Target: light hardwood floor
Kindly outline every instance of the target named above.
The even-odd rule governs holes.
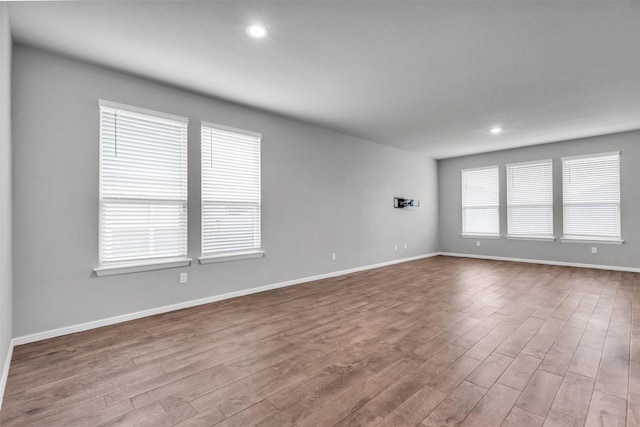
[[[640,426],[640,274],[519,263],[436,257],[229,300],[30,344],[15,348],[0,420],[1,426],[89,426],[112,425],[171,426],[374,426],[583,426]]]

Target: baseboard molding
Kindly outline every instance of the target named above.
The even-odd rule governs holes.
[[[443,252],[436,252],[427,254],[343,270],[257,287],[174,304],[122,315],[50,330],[14,338],[11,342],[11,350],[16,346],[101,327],[191,307],[266,291],[348,274],[440,255],[445,256],[517,262],[585,268],[630,272],[640,272],[640,268],[567,262],[483,255]],[[6,371],[3,375],[8,374],[8,366],[4,366]]]
[[[0,410],[2,407],[3,399],[8,377],[8,375],[15,343],[13,339],[10,342],[8,350],[4,362],[0,379]]]
[[[575,267],[617,271],[630,272],[640,272],[640,268],[619,266],[603,265],[580,263],[546,260],[506,257],[486,255],[469,254],[442,252],[437,253],[443,256],[460,257],[493,260],[516,262],[551,265]]]
[[[5,359],[0,380],[0,409],[2,404],[14,347],[20,345],[115,324],[150,316],[233,298],[304,283],[353,273],[440,255],[446,256],[529,263],[609,270],[629,272],[640,272],[640,268],[579,263],[483,255],[442,252],[428,254],[395,260],[359,267],[312,276],[228,293],[184,302],[98,320],[23,336],[12,339]]]
[[[411,261],[436,256],[440,253],[431,253],[412,257],[400,259],[364,266],[286,281],[268,285],[213,296],[174,304],[141,311],[74,325],[41,332],[14,338],[12,342],[16,346],[92,329],[164,313],[224,300],[304,283],[353,273]]]

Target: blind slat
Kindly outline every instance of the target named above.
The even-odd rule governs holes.
[[[141,112],[132,107],[130,112],[124,106],[118,108],[100,105],[101,155],[100,197],[101,203],[100,266],[133,261],[183,257],[187,257],[187,120],[175,120],[165,117],[162,112],[155,116],[150,112]]]
[[[548,160],[537,163],[531,163],[507,165],[507,212],[508,234],[512,236],[545,237],[553,237],[553,199],[552,160]]]
[[[462,228],[463,234],[492,235],[499,235],[499,168],[496,166],[486,168],[469,170],[462,170],[462,213],[463,221]]]
[[[202,204],[202,256],[245,250],[261,249],[261,224],[260,213],[261,209],[260,180],[260,137],[203,125],[201,131],[201,168]]]
[[[604,155],[563,159],[563,224],[565,237],[590,238],[600,238],[621,239],[620,210],[620,153],[609,153]]]

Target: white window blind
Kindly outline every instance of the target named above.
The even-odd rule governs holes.
[[[187,258],[187,119],[100,100],[100,266],[154,263],[163,260]]]
[[[563,216],[564,238],[571,239],[585,239],[620,240],[621,236],[620,211],[620,152],[593,155],[563,158]]]
[[[202,257],[255,252],[260,251],[261,245],[261,180],[260,159],[261,135],[251,132],[203,122],[201,132],[202,226]]]
[[[507,211],[508,229],[508,235],[515,237],[553,238],[553,193],[552,170],[552,160],[543,160],[545,161],[532,162],[507,165],[507,191],[508,207]]]
[[[470,235],[476,235],[499,236],[499,169],[497,165],[491,167],[474,169],[462,170],[462,210],[463,224],[462,228],[463,234]]]

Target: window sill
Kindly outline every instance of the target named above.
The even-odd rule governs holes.
[[[547,241],[551,242],[556,240],[556,238],[554,237],[547,237],[527,236],[507,236],[506,239],[511,240],[515,240],[536,241]]]
[[[170,259],[166,259],[158,261],[149,261],[142,263],[119,264],[98,267],[94,269],[98,277],[105,276],[132,273],[146,271],[165,269],[190,266],[192,259],[190,258],[174,258]]]
[[[501,235],[488,235],[468,234],[462,234],[460,235],[462,238],[487,239],[501,239]]]
[[[564,243],[580,243],[599,244],[622,245],[624,242],[624,240],[618,239],[600,239],[591,237],[589,238],[567,237],[563,236],[560,240]]]
[[[204,264],[217,263],[231,261],[243,260],[247,259],[260,258],[265,256],[266,252],[262,250],[252,250],[254,251],[249,251],[229,253],[216,255],[210,255],[204,256],[199,258],[199,263]]]

